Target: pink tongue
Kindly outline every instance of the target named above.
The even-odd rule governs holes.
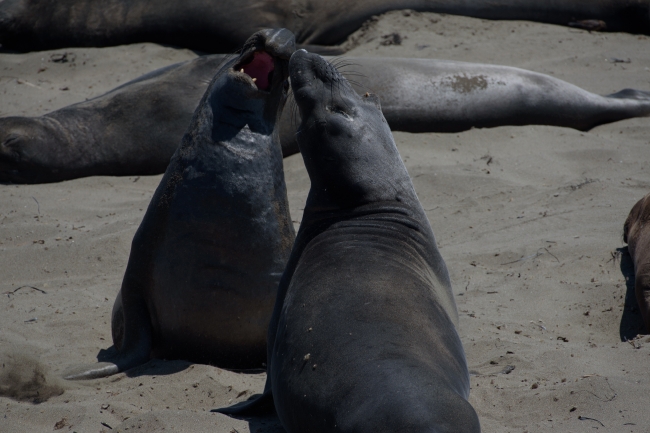
[[[268,53],[261,51],[254,52],[254,59],[248,64],[244,66],[244,72],[253,78],[257,79],[255,82],[258,88],[262,90],[267,90],[270,86],[268,78],[270,72],[274,70],[274,65],[273,58]]]

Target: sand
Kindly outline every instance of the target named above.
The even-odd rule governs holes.
[[[646,407],[650,393],[650,337],[639,337],[639,315],[631,295],[630,260],[622,240],[623,223],[632,205],[650,189],[650,118],[625,120],[583,132],[565,128],[536,126],[477,129],[457,134],[413,134],[397,132],[394,136],[435,233],[452,278],[460,319],[460,330],[472,376],[470,401],[478,412],[484,432],[648,432],[650,417]],[[0,185],[0,395],[0,432],[160,432],[282,432],[275,419],[235,420],[209,410],[249,398],[263,389],[264,374],[243,374],[181,361],[153,361],[127,373],[88,382],[66,382],[58,377],[70,365],[92,362],[100,351],[111,346],[110,313],[128,258],[131,240],[161,176],[95,177],[52,184],[27,186]],[[510,65],[548,74],[604,95],[629,87],[650,91],[650,53],[647,36],[596,33],[529,22],[497,22],[434,14],[393,12],[370,22],[347,42],[351,55],[421,57]],[[95,96],[153,69],[197,56],[195,52],[150,44],[97,49],[71,49],[25,54],[0,54],[0,115],[37,115]],[[298,228],[309,184],[300,154],[284,160],[293,221]]]

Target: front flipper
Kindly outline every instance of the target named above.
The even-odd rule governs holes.
[[[241,402],[229,407],[214,409],[210,412],[216,412],[228,415],[241,416],[255,415],[256,416],[267,415],[274,412],[274,405],[272,393],[269,391],[265,391],[265,393],[253,400],[249,400],[244,402]]]
[[[263,394],[256,398],[247,400],[228,407],[214,409],[210,412],[216,412],[236,417],[243,416],[262,416],[275,413],[275,409],[271,383],[269,375],[269,369],[267,366],[267,378],[264,389]],[[274,341],[275,334],[274,332],[269,334],[269,341]],[[270,359],[271,351],[268,350],[267,359]],[[275,321],[272,318],[270,328]]]
[[[99,362],[95,364],[71,367],[63,374],[63,378],[67,380],[89,380],[107,377],[120,372],[125,371],[148,362],[150,358],[151,339],[149,335],[148,341],[142,341],[142,349],[123,353],[117,352],[114,357],[107,362]]]
[[[64,379],[69,380],[88,380],[107,377],[117,373],[121,371],[118,365],[110,362],[101,362],[94,364],[77,366],[67,369],[63,376]]]
[[[107,351],[106,362],[100,362],[96,364],[77,366],[68,369],[63,376],[65,380],[88,380],[106,377],[132,368],[145,363],[149,361],[152,347],[152,331],[146,306],[141,296],[130,296],[125,305],[122,295],[127,284],[123,284],[122,289],[117,297],[113,308],[111,325],[112,329],[113,341],[115,346]]]

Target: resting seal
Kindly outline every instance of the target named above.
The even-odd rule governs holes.
[[[564,25],[583,20],[602,20],[609,31],[650,34],[650,0],[573,0],[553,1],[527,0],[480,0],[462,1],[436,0],[360,0],[352,2],[340,0],[321,1],[317,0],[284,1],[218,0],[4,0],[0,4],[0,45],[15,50],[32,51],[74,46],[100,46],[119,45],[145,41],[176,45],[211,52],[231,52],[240,46],[251,33],[265,27],[284,27],[294,32],[300,44],[337,45],[373,16],[394,10],[410,9],[422,12],[436,12],[490,19],[529,20]]]
[[[628,245],[628,249],[634,265],[635,275],[635,292],[642,318],[644,322],[647,332],[650,332],[650,192],[636,203],[631,210],[624,224],[624,240]]]
[[[253,402],[221,411],[228,413],[253,411],[272,398],[281,423],[289,433],[308,432],[480,432],[478,417],[468,401],[469,377],[464,353],[456,328],[458,318],[447,269],[438,250],[433,232],[398,152],[390,130],[373,95],[359,96],[337,70],[318,55],[296,50],[290,61],[291,85],[303,119],[296,136],[311,182],[300,229],[279,288],[268,337],[268,376],[264,396]]]
[[[260,31],[250,38],[240,55],[223,66],[209,85],[135,235],[124,279],[113,310],[111,327],[116,354],[110,362],[77,369],[66,374],[66,379],[86,379],[109,375],[142,364],[152,357],[187,360],[238,369],[261,368],[266,360],[266,334],[279,281],[290,251],[294,233],[289,211],[282,167],[282,156],[275,125],[288,91],[288,60],[294,49],[293,35],[285,29]]]
[[[91,175],[144,175],[164,172],[170,158],[175,150],[208,83],[226,57],[212,54],[150,73],[101,96],[36,118],[16,117],[0,118],[0,181],[19,183],[51,182]],[[603,123],[650,115],[650,93],[629,89],[607,96],[597,95],[550,76],[516,68],[439,60],[349,57],[344,59],[355,66],[348,71],[363,76],[363,88],[354,87],[361,95],[368,90],[381,95],[384,114],[392,130],[416,132],[455,132],[477,127],[490,127],[506,125],[547,124],[586,130]],[[299,123],[287,108],[281,117],[280,136],[285,157],[298,151],[294,127]]]
[[[94,175],[160,174],[164,172],[178,146],[209,83],[226,60],[226,56],[204,56],[194,60],[165,67],[147,74],[95,98],[63,108],[39,117],[0,117],[0,181],[19,183],[37,183],[52,182]]]

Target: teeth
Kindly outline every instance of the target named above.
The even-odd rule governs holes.
[[[252,78],[252,81],[255,82],[257,81],[257,78]]]
[[[243,73],[244,73],[244,68],[241,68],[240,72]]]

